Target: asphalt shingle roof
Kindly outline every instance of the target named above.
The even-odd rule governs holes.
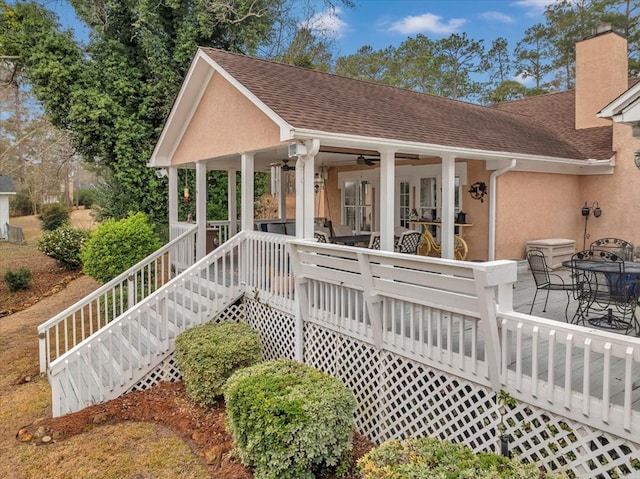
[[[584,148],[577,148],[577,142],[571,142],[534,117],[500,108],[491,108],[398,88],[353,79],[231,53],[202,46],[201,50],[293,127],[329,132],[499,152],[506,152],[578,159],[593,158]]]
[[[15,193],[16,189],[12,179],[10,176],[2,175],[0,175],[0,193]]]

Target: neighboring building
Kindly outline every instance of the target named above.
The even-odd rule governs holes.
[[[9,203],[10,197],[16,194],[16,189],[12,179],[10,176],[6,176],[0,175],[0,240],[6,240],[8,237],[8,225],[10,217],[10,212]]]

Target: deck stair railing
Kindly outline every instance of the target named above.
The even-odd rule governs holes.
[[[45,373],[48,365],[53,361],[106,325],[116,317],[166,283],[176,274],[175,267],[176,263],[193,265],[194,259],[196,226],[191,224],[191,227],[155,252],[78,302],[63,311],[38,327],[40,369],[41,373]]]
[[[256,297],[268,298],[273,305],[291,310],[293,302],[292,280],[288,274],[288,256],[286,252],[286,237],[267,233],[240,233],[185,271],[127,310],[91,336],[50,363],[49,379],[52,390],[52,413],[56,416],[79,410],[90,405],[118,397],[136,385],[174,352],[176,336],[184,330],[212,319],[240,298],[244,293],[250,293]]]

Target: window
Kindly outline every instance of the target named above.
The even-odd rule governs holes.
[[[435,177],[420,178],[420,185],[419,204],[417,210],[421,218],[426,218],[430,220],[434,220],[440,218],[440,214],[441,210],[439,206],[441,199],[441,188],[438,183],[440,179]],[[454,202],[455,214],[461,210],[460,177],[456,175],[455,179]]]
[[[364,231],[371,231],[372,211],[373,200],[372,195],[373,190],[369,181],[362,180],[356,181],[344,181],[343,199],[343,222],[351,226],[356,233]]]
[[[409,181],[401,181],[399,184],[399,222],[400,226],[409,228],[409,226],[411,207],[410,202],[411,198],[410,191],[410,185]]]

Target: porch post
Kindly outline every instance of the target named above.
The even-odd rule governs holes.
[[[441,235],[442,258],[454,259],[454,238],[455,194],[455,159],[453,155],[449,154],[442,157],[442,197],[441,220]]]
[[[206,227],[207,193],[207,167],[206,162],[202,161],[196,162],[196,220],[197,224],[196,249],[196,260],[203,258],[206,254]]]
[[[278,219],[286,219],[287,214],[286,211],[286,202],[288,182],[289,177],[288,172],[284,172],[281,167],[275,167],[274,169],[278,177],[277,181],[278,187],[277,191],[278,197]]]
[[[395,178],[395,151],[381,151],[380,174],[380,249],[384,251],[394,251],[394,212],[395,200],[394,196]]]
[[[296,236],[299,238],[305,238],[309,239],[314,237],[315,196],[314,183],[315,177],[314,173],[315,157],[311,155],[304,163],[304,198],[303,231],[296,231]]]
[[[249,153],[242,153],[241,158],[241,231],[254,231],[254,155]]]
[[[305,164],[301,156],[296,160],[295,177],[296,181],[295,185],[296,205],[295,215],[296,231],[296,237],[303,238],[305,207],[305,196],[304,192],[305,182],[305,173],[304,175]]]
[[[236,189],[237,185],[236,174],[237,170],[228,170],[228,213],[229,229],[228,236],[229,238],[235,235],[237,232],[237,204]],[[223,240],[229,239],[227,237]]]
[[[167,167],[168,172],[168,176],[169,214],[169,226],[178,222],[178,168],[174,166]]]

